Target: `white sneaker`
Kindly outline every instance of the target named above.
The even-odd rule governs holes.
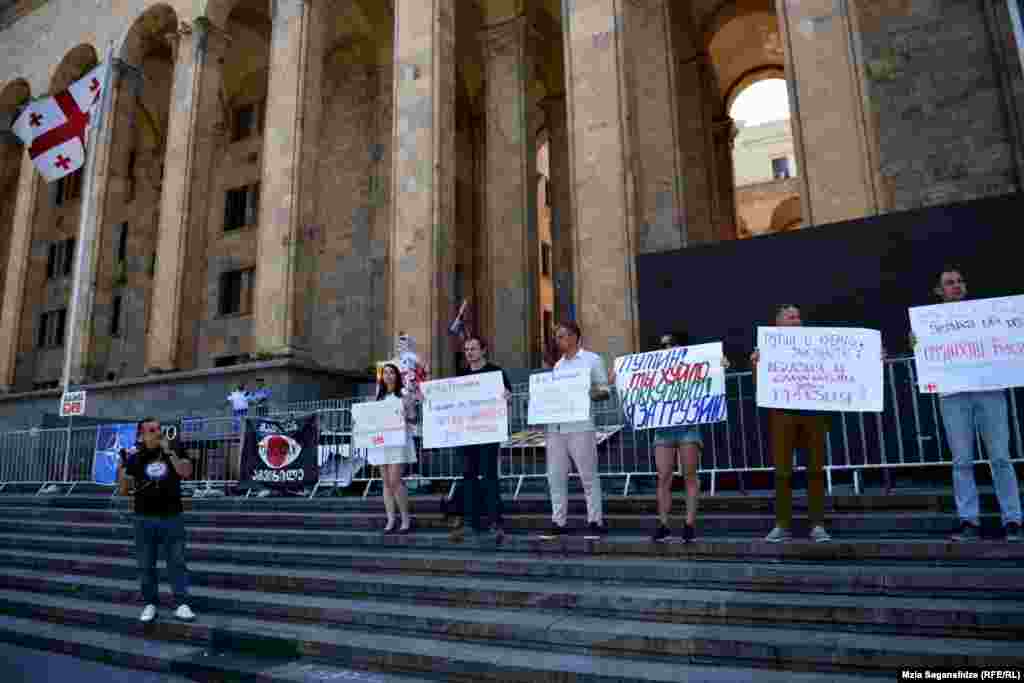
[[[153,621],[156,615],[157,610],[156,605],[152,604],[147,604],[144,608],[140,616],[140,621],[144,623],[148,623]]]
[[[264,488],[256,494],[256,497],[263,498],[270,496],[272,490]]]
[[[818,525],[813,528],[810,533],[810,539],[817,543],[827,542],[831,540],[831,537],[822,525]]]
[[[187,604],[182,604],[175,610],[174,617],[180,620],[189,621],[193,620],[196,616]]]
[[[60,490],[58,486],[54,484],[50,484],[42,489],[39,493],[45,494],[49,494],[56,493]]]
[[[778,543],[792,540],[792,535],[789,530],[776,526],[765,538],[764,540],[771,543]]]

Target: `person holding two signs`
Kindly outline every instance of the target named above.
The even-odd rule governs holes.
[[[401,402],[406,424],[407,438],[402,446],[376,447],[368,449],[368,463],[381,467],[387,523],[384,529],[384,534],[396,533],[407,534],[411,529],[411,521],[409,513],[408,493],[402,478],[402,469],[404,464],[417,462],[413,438],[417,420],[416,404],[422,400],[422,396],[404,388],[402,375],[396,362],[388,362],[383,368],[377,389],[376,400]],[[395,530],[395,516],[396,508],[401,517],[401,526]]]

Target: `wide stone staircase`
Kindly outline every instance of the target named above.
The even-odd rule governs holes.
[[[547,499],[533,496],[506,503],[507,537],[503,545],[449,541],[437,496],[414,498],[416,534],[383,537],[380,499],[341,498],[187,499],[188,557],[196,622],[175,622],[167,584],[162,584],[163,608],[154,624],[141,624],[129,501],[96,495],[40,496],[0,493],[0,641],[206,681],[601,681],[893,681],[902,667],[1024,667],[1024,546],[997,539],[999,521],[990,514],[984,521],[992,537],[977,543],[949,544],[944,539],[953,519],[949,494],[915,493],[832,497],[827,512],[833,543],[810,544],[797,499],[796,541],[779,547],[760,540],[772,525],[772,499],[764,496],[720,496],[702,500],[698,543],[650,544],[653,498],[606,498],[610,536],[595,542],[576,535],[553,541],[538,540],[534,533],[549,524]],[[582,523],[583,500],[573,498],[571,522]]]

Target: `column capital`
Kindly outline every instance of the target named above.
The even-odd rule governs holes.
[[[492,59],[500,57],[523,56],[532,56],[536,51],[536,47],[540,40],[540,34],[525,14],[515,18],[496,25],[486,27],[476,33],[483,50],[483,54],[486,59]]]
[[[180,51],[184,41],[189,40],[193,41],[197,52],[204,55],[222,56],[232,42],[232,38],[226,30],[214,24],[205,17],[200,17],[191,23],[181,22],[177,29],[168,33],[164,36],[172,50],[175,62],[180,58]]]

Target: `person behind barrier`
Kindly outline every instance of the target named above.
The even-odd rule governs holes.
[[[402,373],[397,362],[392,361],[384,364],[378,384],[376,401],[401,401],[405,415],[407,436],[405,445],[400,446],[371,448],[368,452],[368,463],[379,466],[381,470],[384,490],[383,494],[387,518],[384,534],[398,533],[407,535],[411,530],[411,520],[409,512],[408,491],[402,478],[403,465],[417,462],[413,437],[416,420],[416,404],[421,398],[418,391],[414,392],[404,388]],[[401,517],[401,525],[396,531],[396,508]]]
[[[824,512],[825,480],[824,471],[826,442],[828,427],[826,415],[822,411],[768,409],[768,424],[775,471],[776,525],[764,540],[775,543],[792,540],[791,528],[792,516],[792,481],[793,453],[795,448],[802,447],[808,451],[807,477],[808,481],[808,512],[811,528],[810,539],[818,543],[830,541],[831,537],[824,527]],[[776,309],[775,325],[779,327],[803,326],[799,307],[792,304],[783,304]],[[750,358],[756,380],[759,351],[755,349]]]
[[[162,440],[160,421],[148,416],[137,424],[138,440],[134,447],[121,450],[122,493],[133,485],[136,548],[142,595],[145,606],[140,617],[141,622],[150,623],[156,616],[159,602],[158,589],[157,557],[159,550],[163,548],[174,598],[177,606],[174,616],[182,620],[193,620],[195,616],[188,604],[188,582],[185,558],[185,531],[182,514],[181,480],[191,478],[194,464],[183,452],[172,453],[166,442]]]
[[[1001,510],[1006,540],[1012,542],[1021,541],[1021,502],[1017,477],[1010,459],[1009,444],[1009,414],[1004,390],[991,390],[939,394],[939,406],[953,460],[953,481],[954,495],[959,521],[956,529],[950,537],[951,541],[974,541],[980,538],[979,501],[974,472],[974,447],[976,430],[980,432],[985,445],[992,471],[994,487]],[[945,304],[964,300],[967,296],[967,285],[961,269],[955,266],[947,266],[939,273],[933,293]],[[916,340],[911,333],[911,345],[916,347]]]
[[[676,467],[681,460],[685,469],[687,509],[685,522],[681,533],[684,544],[692,542],[696,539],[695,522],[700,490],[698,473],[699,461],[703,443],[699,429],[695,424],[655,428],[652,440],[654,446],[657,471],[657,486],[656,490],[658,523],[652,538],[653,542],[664,542],[670,540],[671,532],[669,524],[672,502],[672,485]],[[664,350],[681,346],[685,335],[678,333],[667,333],[660,337],[658,348]],[[610,383],[614,386],[616,379],[615,367],[610,370]],[[730,368],[729,359],[722,357],[722,367]]]
[[[588,522],[585,538],[600,538],[608,533],[603,518],[603,505],[601,484],[597,469],[596,431],[593,418],[581,421],[547,425],[546,438],[546,453],[547,473],[552,504],[552,525],[549,531],[540,537],[547,539],[557,538],[565,533],[567,519],[569,459],[574,462],[582,483],[586,499]],[[600,355],[581,348],[581,330],[575,321],[559,323],[556,329],[556,342],[561,356],[554,366],[554,371],[586,370],[589,374],[591,383],[590,396],[593,401],[606,401],[610,396],[606,366]]]
[[[500,442],[459,447],[457,451],[463,460],[463,481],[464,519],[478,535],[488,532],[494,535],[496,542],[500,543],[504,536],[501,521],[501,503],[498,465]],[[505,370],[487,360],[487,345],[479,336],[471,335],[465,339],[463,349],[468,367],[459,375],[471,375],[492,372],[501,372],[505,389],[504,398],[506,402],[511,399],[511,386]],[[457,542],[463,539],[463,528],[457,525],[450,533],[450,540]],[[485,529],[480,522],[480,503],[481,499],[486,507],[488,525]]]

